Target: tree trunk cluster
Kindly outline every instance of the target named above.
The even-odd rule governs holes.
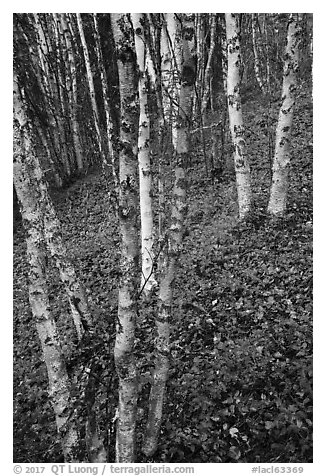
[[[87,142],[91,142],[92,156],[98,154],[109,188],[114,189],[120,237],[120,275],[114,359],[119,382],[119,399],[117,413],[116,462],[131,463],[136,459],[136,419],[139,381],[135,349],[135,333],[142,307],[154,300],[157,289],[155,359],[142,452],[150,458],[157,448],[163,414],[165,390],[169,372],[170,336],[174,285],[183,241],[187,199],[186,195],[187,165],[191,162],[190,131],[197,116],[208,174],[205,147],[205,129],[220,131],[223,154],[224,150],[226,113],[228,114],[240,220],[247,219],[254,210],[245,121],[243,117],[241,92],[244,66],[241,39],[243,25],[241,14],[111,14],[109,27],[114,41],[116,73],[117,112],[110,94],[108,70],[101,41],[100,15],[93,14],[89,23],[79,14],[34,14],[30,15],[32,32],[27,34],[19,23],[16,35],[26,44],[36,91],[27,91],[21,54],[16,51],[14,80],[14,183],[26,231],[27,251],[30,268],[29,299],[48,374],[49,390],[65,461],[78,461],[79,432],[71,406],[71,378],[68,374],[56,325],[49,302],[47,279],[47,256],[55,263],[69,301],[72,318],[79,343],[87,335],[92,335],[95,325],[85,290],[68,256],[37,152],[40,144],[53,170],[56,185],[61,186],[75,172],[81,173],[91,165],[86,156]],[[302,19],[301,14],[290,14],[288,22],[283,74],[282,99],[277,126],[268,213],[277,217],[285,214],[289,177],[291,136],[298,75]],[[86,439],[89,461],[106,462],[106,449],[97,424],[95,406],[96,381],[92,372],[86,379],[88,400]],[[259,14],[249,16],[254,76],[263,94],[271,94],[269,50],[266,54],[266,70],[261,65],[262,52]],[[215,72],[218,65],[226,108],[223,121],[208,127],[209,114],[214,114],[217,102]],[[89,105],[86,128],[82,120],[80,71],[84,68],[86,96],[82,100]],[[165,183],[167,161],[172,166],[174,181],[170,198]],[[152,143],[157,132],[158,162],[153,164]],[[155,193],[158,197],[157,226],[153,209]],[[32,116],[32,104],[39,92],[41,98]],[[263,22],[266,45],[268,41],[266,17]],[[28,34],[32,34],[36,43],[30,44]],[[166,202],[172,203],[169,218]],[[158,171],[157,182],[153,177],[153,169]],[[213,143],[217,145],[217,131]]]

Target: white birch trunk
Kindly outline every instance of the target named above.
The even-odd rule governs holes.
[[[63,183],[60,173],[60,169],[58,166],[57,152],[54,140],[52,127],[54,123],[53,112],[52,106],[49,102],[49,98],[47,97],[42,76],[41,67],[38,54],[35,53],[35,48],[31,45],[28,37],[22,27],[20,32],[24,38],[30,54],[31,63],[37,79],[38,85],[42,93],[42,97],[47,110],[47,115],[49,126],[44,131],[44,126],[39,119],[37,128],[37,132],[47,155],[49,163],[52,166],[55,183],[58,188],[62,187]]]
[[[168,105],[169,99],[167,94],[167,90],[162,87],[162,70],[164,66],[169,78],[169,74],[171,63],[171,58],[169,44],[168,45],[166,30],[162,28],[156,33],[151,14],[147,14],[150,27],[150,39],[147,40],[147,47],[148,53],[151,57],[151,62],[157,66],[153,68],[153,76],[152,82],[155,90],[157,110],[157,119],[158,127],[157,129],[158,157],[158,242],[160,247],[163,245],[165,233],[165,211],[164,188],[163,158],[164,152],[164,148],[163,143],[166,130],[167,131],[165,118],[167,118],[169,113],[168,108],[164,113],[163,97]],[[157,270],[159,274],[162,267],[163,257],[163,253],[160,251],[157,261]],[[163,57],[166,58],[167,62],[163,62]],[[145,65],[148,69],[148,60]],[[163,42],[163,36],[165,39]]]
[[[63,160],[66,173],[69,178],[72,172],[66,137],[67,129],[67,118],[69,117],[68,110],[68,104],[63,74],[61,67],[62,62],[61,59],[61,48],[60,29],[61,25],[57,20],[57,14],[52,14],[53,20],[53,28],[55,40],[55,47],[56,71],[57,91],[58,91],[56,104],[57,104],[58,123],[59,127]]]
[[[61,280],[65,288],[68,297],[72,315],[79,341],[81,339],[85,331],[91,331],[93,324],[92,317],[87,300],[86,293],[82,284],[79,280],[77,276],[74,268],[67,256],[67,251],[61,235],[61,226],[56,214],[52,201],[49,195],[46,183],[43,177],[43,172],[39,164],[35,162],[34,175],[37,184],[40,190],[41,205],[44,223],[44,233],[48,249],[54,259],[60,275]]]
[[[47,247],[56,264],[69,301],[70,307],[78,338],[80,340],[86,331],[93,332],[93,322],[85,290],[77,276],[74,268],[67,256],[67,251],[61,235],[61,231],[60,223],[58,219],[44,179],[42,170],[38,161],[35,161],[33,178],[39,192],[41,216],[43,220],[44,230],[44,236]],[[86,436],[87,450],[90,462],[99,463],[106,461],[106,453],[102,439],[98,428],[96,414],[94,408],[95,392],[94,377],[90,374],[88,385],[89,389],[86,400],[88,411],[88,417],[86,425]]]
[[[263,28],[264,32],[265,42],[266,62],[266,75],[267,91],[269,95],[271,92],[271,82],[270,61],[270,48],[268,34],[267,14],[263,14]]]
[[[225,15],[220,17],[220,30],[221,28],[220,42],[222,58],[221,64],[222,68],[223,89],[227,98],[227,88],[228,66],[228,56],[227,43],[226,32]]]
[[[145,37],[143,29],[145,18],[145,14],[131,14],[132,21],[135,35],[135,48],[139,74],[138,87],[140,111],[139,120],[138,145],[139,188],[140,202],[141,228],[142,271],[141,282],[141,288],[145,294],[149,294],[157,284],[154,275],[153,267],[154,263],[154,234],[152,204],[152,176],[150,160],[150,118],[148,108],[148,84],[146,76],[146,58]]]
[[[137,92],[135,86],[135,53],[129,23],[124,14],[111,14],[112,27],[117,55],[120,90],[120,109],[121,113],[120,134],[120,177],[119,214],[121,241],[121,258],[120,262],[121,278],[119,286],[117,331],[114,354],[116,368],[119,379],[119,405],[117,425],[116,450],[116,462],[127,463],[135,461],[135,430],[138,389],[137,388],[137,371],[135,363],[134,348],[136,317],[136,297],[139,285],[137,260],[138,256],[137,203],[137,127]]]
[[[181,32],[181,27],[173,12],[164,14],[166,25],[167,36],[171,51],[170,80],[168,90],[168,94],[170,98],[170,114],[172,130],[172,142],[176,143],[177,139],[177,132],[179,115],[178,114],[178,108],[180,93],[180,88],[181,84],[180,80],[181,76],[182,49]]]
[[[287,42],[284,59],[282,99],[282,104],[280,108],[276,134],[274,159],[273,160],[273,168],[272,183],[268,207],[268,211],[271,215],[278,216],[284,215],[286,208],[288,188],[289,170],[291,154],[290,149],[291,132],[292,128],[297,86],[297,75],[299,64],[300,27],[298,19],[298,14],[291,14],[289,19],[287,35]]]
[[[212,66],[213,58],[215,47],[215,40],[217,23],[216,20],[216,14],[210,14],[210,45],[207,63],[204,76],[204,92],[202,104],[202,115],[206,110],[211,90],[210,85],[212,73]],[[212,103],[212,96],[211,101]]]
[[[197,51],[197,61],[198,69],[197,73],[196,90],[197,91],[195,99],[194,104],[197,104],[197,110],[195,107],[194,113],[201,113],[201,107],[203,95],[204,80],[205,68],[205,48],[204,44],[205,40],[204,29],[203,13],[197,13],[196,16],[196,35],[197,45],[196,43]]]
[[[94,84],[91,68],[89,54],[83,28],[81,14],[77,12],[77,22],[83,50],[85,64],[89,89],[90,96],[93,115],[98,145],[102,162],[106,162],[102,139],[102,135],[100,129],[99,114],[97,105],[96,100]]]
[[[257,82],[262,92],[265,94],[265,90],[263,82],[261,76],[261,72],[259,56],[258,52],[257,39],[256,22],[258,22],[258,14],[252,14],[251,18],[252,28],[252,41],[253,45],[254,61],[254,69]]]
[[[68,20],[65,14],[59,14],[62,31],[67,50],[69,69],[67,67],[66,83],[69,95],[69,107],[71,112],[72,134],[78,172],[79,171],[83,170],[83,155],[80,140],[80,132],[78,120],[78,101],[77,78],[75,55],[73,48],[73,43],[74,39],[71,35],[71,31],[68,25]]]
[[[189,43],[181,38],[177,23],[175,23],[176,34],[174,55],[177,56],[175,66],[180,63],[182,81],[178,89],[180,93],[178,100],[177,120],[173,124],[174,131],[173,136],[173,144],[175,151],[175,179],[173,191],[173,202],[171,214],[171,226],[169,232],[168,252],[167,259],[164,263],[160,285],[158,301],[158,311],[155,321],[157,330],[155,366],[149,401],[149,409],[145,435],[142,451],[148,456],[153,455],[157,448],[158,441],[162,418],[165,389],[168,376],[170,344],[170,324],[173,293],[173,284],[177,268],[178,259],[181,250],[186,204],[186,180],[184,163],[189,153],[189,119],[191,115],[192,95],[195,79],[195,70],[191,76],[192,82],[187,82],[187,77],[183,70],[183,65],[189,54]]]
[[[21,205],[21,209],[26,229],[27,254],[30,267],[29,280],[29,299],[47,370],[49,383],[49,393],[56,420],[57,429],[61,439],[65,462],[77,462],[76,449],[79,443],[79,437],[75,427],[69,423],[70,407],[70,384],[55,322],[50,309],[46,279],[46,267],[43,222],[40,204],[41,198],[35,188],[33,176],[34,166],[37,161],[32,148],[30,136],[30,129],[21,96],[19,91],[16,77],[14,77],[14,119],[15,123],[14,144],[14,180],[16,192]]]
[[[109,99],[108,82],[101,48],[100,41],[99,31],[97,17],[94,12],[93,16],[95,32],[95,48],[97,56],[99,67],[100,72],[103,95],[104,106],[106,119],[107,139],[108,148],[111,165],[112,173],[116,194],[118,197],[118,187],[119,187],[115,164],[116,160],[116,152],[113,145],[114,143],[114,129],[113,122],[110,110]],[[108,169],[108,164],[105,156],[103,166]]]
[[[38,62],[36,57],[34,63],[40,87],[44,97],[50,124],[50,135],[56,157],[61,156],[61,142],[59,130],[59,121],[54,108],[54,94],[55,94],[47,61],[48,51],[47,45],[38,14],[34,14],[35,30],[37,41],[37,50]]]
[[[162,103],[164,116],[165,120],[169,123],[170,122],[171,108],[171,99],[169,93],[169,88],[171,80],[171,54],[169,41],[166,26],[164,23],[161,30],[161,70],[162,92]]]
[[[240,90],[240,84],[241,80],[240,71],[241,64],[240,35],[239,19],[238,14],[225,14],[228,55],[228,74],[227,79],[228,105],[230,128],[234,151],[234,161],[238,196],[239,216],[241,220],[249,214],[251,207],[251,193],[250,172],[249,163],[246,154],[246,148],[243,123]]]

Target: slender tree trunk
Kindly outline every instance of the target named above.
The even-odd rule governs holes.
[[[234,160],[238,195],[239,215],[242,220],[250,212],[251,206],[251,195],[250,172],[249,164],[246,155],[246,148],[242,115],[242,111],[240,91],[240,86],[241,78],[240,74],[241,60],[239,14],[225,14],[226,22],[227,45],[228,51],[228,74],[227,78],[228,104],[230,128],[234,151]]]
[[[170,86],[172,82],[171,73],[171,60],[172,62],[171,54],[170,45],[167,31],[165,22],[161,30],[161,67],[162,89],[162,101],[164,117],[168,124],[170,123],[171,107]]]
[[[57,112],[54,105],[56,101],[54,99],[56,92],[53,84],[53,80],[48,63],[48,47],[38,14],[34,14],[34,22],[37,46],[38,61],[34,61],[35,68],[39,83],[39,85],[42,91],[50,123],[49,133],[54,151],[56,157],[61,159],[61,164],[62,164],[64,153],[62,149],[60,134],[60,126]],[[67,175],[66,169],[65,171],[61,175]]]
[[[271,92],[271,87],[270,60],[270,47],[268,35],[268,29],[267,14],[263,14],[263,28],[265,40],[266,63],[266,75],[267,91],[269,95]]]
[[[71,114],[72,135],[77,166],[78,171],[83,170],[83,155],[80,140],[80,133],[78,119],[78,101],[77,78],[77,74],[75,56],[72,43],[74,39],[72,38],[67,19],[66,14],[60,14],[59,16],[63,35],[66,46],[68,59],[69,70],[67,66],[66,82],[69,98],[69,107]]]
[[[42,215],[40,205],[41,198],[35,186],[34,175],[35,165],[38,161],[34,154],[30,136],[31,128],[27,118],[23,101],[18,86],[17,79],[14,75],[14,119],[15,123],[14,142],[14,180],[16,192],[21,205],[22,214],[26,228],[27,253],[30,267],[29,280],[29,298],[47,370],[49,382],[49,394],[55,414],[57,429],[61,439],[65,462],[78,462],[76,452],[79,442],[79,437],[75,426],[68,421],[71,410],[69,402],[70,396],[70,383],[55,322],[50,309],[46,276],[46,256]]]
[[[223,88],[226,96],[228,95],[227,90],[228,65],[228,54],[227,43],[226,30],[225,15],[222,15],[218,18],[220,19],[219,23],[221,32],[220,31],[220,36],[221,58],[221,69],[223,85]]]
[[[198,69],[197,73],[196,90],[196,98],[197,108],[194,112],[199,114],[201,113],[203,94],[204,83],[205,65],[205,37],[204,16],[203,12],[196,14],[196,29],[197,51],[197,63]]]
[[[261,76],[261,68],[258,51],[257,38],[256,24],[258,23],[258,14],[252,14],[251,18],[252,30],[252,41],[253,45],[254,61],[254,69],[257,82],[264,95],[266,93],[265,89]]]
[[[156,284],[153,268],[154,262],[154,234],[152,204],[152,176],[150,160],[150,119],[148,107],[148,81],[146,77],[146,55],[144,27],[145,19],[145,14],[131,14],[132,21],[135,34],[135,48],[139,74],[138,87],[140,111],[139,120],[138,147],[139,185],[140,204],[141,226],[142,273],[141,287],[146,294],[150,293]]]
[[[120,231],[122,243],[120,267],[121,271],[121,278],[119,286],[117,331],[114,354],[116,368],[119,379],[119,414],[117,424],[116,455],[116,461],[124,463],[135,461],[135,432],[137,401],[137,373],[134,354],[134,345],[135,333],[138,284],[138,268],[137,264],[138,256],[137,203],[137,116],[138,110],[135,72],[135,56],[132,35],[128,20],[124,14],[112,14],[111,18],[118,62],[118,67],[120,94],[120,109],[121,113],[120,126],[120,178],[119,211]]]
[[[81,14],[77,12],[77,23],[83,49],[86,70],[91,102],[92,109],[98,145],[102,162],[105,163],[105,154],[103,146],[102,136],[100,128],[99,115],[98,109],[96,101],[95,91],[93,77],[91,69],[89,54],[83,28]]]
[[[164,139],[166,135],[166,123],[165,118],[168,117],[168,109],[164,114],[163,97],[164,95],[168,103],[169,99],[167,94],[167,90],[164,90],[162,86],[162,71],[161,62],[163,46],[160,45],[161,41],[163,27],[158,32],[153,23],[152,14],[147,15],[150,27],[150,35],[147,39],[147,48],[150,55],[155,66],[154,71],[155,77],[153,81],[153,86],[155,90],[157,111],[157,141],[159,154],[158,155],[158,241],[160,250],[157,262],[157,269],[159,273],[162,267],[163,257],[162,247],[164,242],[166,217],[165,216],[164,183],[164,155],[165,157]],[[165,30],[165,57],[167,61],[164,65],[169,76],[171,57],[167,36]]]
[[[65,56],[65,49],[61,48],[62,44],[60,32],[61,25],[57,18],[57,14],[53,14],[53,27],[55,42],[56,75],[57,89],[57,102],[56,100],[57,108],[58,120],[63,157],[63,161],[67,176],[71,176],[73,169],[69,154],[67,137],[69,137],[70,127],[67,92],[62,69],[62,63],[65,66],[62,56]]]
[[[38,58],[38,54],[34,51],[36,48],[32,46],[29,38],[24,31],[21,25],[18,24],[19,32],[24,39],[29,51],[31,64],[35,75],[37,79],[37,84],[41,92],[44,105],[47,111],[47,122],[46,126],[40,119],[37,125],[37,133],[45,150],[50,165],[51,165],[56,186],[60,188],[63,184],[63,182],[60,173],[60,165],[58,159],[54,140],[53,139],[53,131],[51,130],[51,126],[54,122],[53,115],[53,109],[44,89],[44,85],[42,77],[41,66]]]
[[[282,93],[282,104],[280,108],[276,133],[275,150],[273,162],[273,172],[268,211],[271,215],[280,216],[284,215],[286,208],[289,175],[290,157],[290,144],[297,85],[297,76],[299,64],[299,46],[301,38],[300,31],[300,25],[298,19],[298,14],[291,14],[288,23],[287,40],[287,44],[284,57],[283,84]]]
[[[207,63],[205,71],[204,80],[204,91],[202,105],[202,114],[204,114],[207,108],[208,103],[210,96],[210,92],[211,90],[210,85],[212,73],[212,66],[215,47],[216,42],[215,40],[217,23],[216,20],[216,14],[210,14],[210,46],[209,50]],[[211,101],[212,103],[212,96]]]
[[[173,283],[176,273],[178,260],[181,250],[186,204],[186,178],[184,166],[189,153],[189,120],[191,116],[192,92],[195,81],[195,66],[191,75],[187,69],[191,63],[194,67],[194,62],[189,62],[190,55],[189,42],[181,37],[178,22],[174,18],[176,32],[174,53],[176,57],[176,64],[181,64],[181,84],[179,88],[180,93],[178,99],[177,119],[172,126],[176,129],[173,134],[173,144],[175,152],[175,179],[173,193],[173,202],[171,214],[171,226],[169,231],[168,254],[164,269],[162,270],[158,301],[158,311],[155,321],[157,330],[155,366],[149,401],[149,409],[148,418],[143,446],[143,451],[148,457],[156,452],[162,418],[165,389],[168,376],[170,344],[170,324],[173,293]],[[187,35],[189,33],[190,26],[188,21]],[[183,68],[186,63],[187,68]]]
[[[109,99],[108,82],[101,48],[99,30],[98,25],[97,16],[94,12],[93,16],[95,32],[96,51],[99,68],[100,72],[103,96],[104,106],[106,119],[107,139],[108,148],[111,164],[112,173],[116,194],[118,197],[118,190],[119,186],[115,163],[117,154],[114,145],[115,140],[114,137],[114,127],[112,117],[110,110]],[[105,156],[103,165],[107,170],[109,166],[107,161]]]
[[[93,332],[93,324],[92,315],[89,306],[85,289],[76,274],[73,266],[67,256],[67,252],[61,234],[61,227],[55,212],[40,165],[37,161],[34,166],[34,179],[40,193],[40,207],[44,223],[44,233],[45,241],[51,255],[54,259],[67,294],[78,338],[80,340],[86,331]],[[99,463],[106,461],[106,453],[102,439],[97,424],[97,418],[94,406],[96,390],[95,381],[92,372],[89,376],[87,387],[87,394],[84,399],[87,403],[86,444],[90,462]]]
[[[67,251],[61,235],[61,226],[56,214],[52,201],[49,195],[46,183],[43,177],[43,171],[37,162],[35,165],[35,179],[40,190],[41,206],[44,222],[44,232],[47,245],[51,255],[54,259],[60,275],[61,280],[64,285],[69,301],[73,319],[78,337],[79,341],[86,330],[92,330],[93,324],[92,317],[84,288],[76,275],[75,269],[67,256]]]
[[[180,80],[181,76],[182,52],[181,31],[181,26],[179,20],[177,20],[174,13],[164,13],[166,30],[171,53],[170,74],[169,72],[170,80],[168,93],[170,98],[170,102],[172,137],[172,142],[177,141],[178,111],[180,92],[181,82]]]

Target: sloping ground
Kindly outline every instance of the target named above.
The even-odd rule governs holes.
[[[266,129],[267,109],[260,99],[246,103],[244,112],[248,126],[248,151],[252,166],[256,211],[249,223],[239,224],[237,220],[235,184],[230,177],[212,185],[205,177],[202,161],[189,172],[189,211],[187,221],[188,235],[185,240],[180,272],[176,281],[172,335],[171,371],[167,394],[165,418],[159,450],[152,461],[159,462],[308,462],[312,460],[312,146],[312,112],[311,97],[302,92],[297,109],[293,134],[293,158],[290,184],[288,213],[285,219],[275,222],[268,220],[264,212],[267,205],[270,176]],[[99,384],[99,409],[105,418],[112,420],[117,394],[117,383],[112,362],[112,351],[117,300],[119,238],[116,221],[108,205],[107,191],[99,174],[93,174],[54,196],[68,250],[80,276],[88,288],[99,329],[95,350],[77,354],[86,367],[95,358],[104,365]],[[60,460],[60,451],[56,440],[53,414],[46,393],[46,374],[28,303],[26,254],[23,233],[20,225],[14,237],[14,461],[19,462],[51,462]],[[137,339],[137,353],[142,374],[139,418],[140,436],[146,409],[146,400],[153,348],[152,309],[149,305],[141,315]],[[75,352],[68,306],[55,269],[51,265],[50,288],[53,308],[63,339],[68,360]],[[275,126],[278,105],[274,104],[269,116]],[[110,404],[107,411],[104,403],[107,398]]]

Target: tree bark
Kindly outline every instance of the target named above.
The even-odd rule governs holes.
[[[75,57],[73,46],[74,39],[71,35],[71,31],[68,25],[68,21],[66,14],[60,14],[58,19],[61,23],[61,28],[67,51],[68,63],[66,66],[66,82],[69,98],[69,107],[71,114],[72,135],[77,166],[78,171],[83,170],[83,155],[80,140],[80,132],[78,118],[78,101],[77,78],[77,73]]]
[[[134,462],[135,456],[135,431],[138,388],[137,387],[137,372],[134,353],[137,296],[138,288],[138,241],[137,218],[137,203],[138,199],[137,190],[137,112],[138,114],[134,46],[128,20],[126,21],[124,14],[112,14],[111,18],[117,56],[120,94],[120,165],[119,218],[121,241],[121,258],[120,262],[121,278],[119,286],[117,331],[114,354],[116,368],[119,379],[119,414],[117,424],[116,455],[116,461],[123,463]]]
[[[209,50],[207,63],[204,76],[204,91],[202,105],[202,114],[204,114],[207,108],[208,103],[210,96],[210,92],[211,90],[210,85],[212,73],[212,68],[213,58],[215,47],[216,42],[215,40],[217,24],[216,19],[216,14],[210,14],[210,46]],[[212,103],[212,97],[211,100]]]
[[[103,97],[106,120],[107,139],[108,149],[111,165],[112,173],[116,194],[118,197],[118,187],[119,187],[117,174],[116,171],[116,158],[117,154],[114,145],[115,140],[114,137],[114,129],[112,117],[110,110],[109,100],[108,81],[107,77],[101,48],[99,30],[98,25],[97,14],[94,13],[93,15],[95,34],[95,48],[100,72]],[[103,165],[105,169],[110,168],[105,156]]]
[[[58,115],[58,121],[60,133],[61,144],[64,164],[66,173],[68,177],[71,176],[73,169],[70,158],[67,137],[68,139],[70,131],[69,110],[67,92],[62,69],[66,64],[63,58],[65,55],[65,48],[62,48],[62,41],[60,32],[61,26],[57,19],[57,14],[52,14],[54,38],[55,40],[55,51],[54,55],[56,62],[56,72],[55,76],[57,85],[56,104],[56,111]]]
[[[148,53],[151,57],[152,62],[155,66],[153,72],[155,76],[152,80],[155,91],[157,111],[157,132],[158,160],[158,174],[157,178],[158,182],[158,239],[160,250],[163,245],[165,233],[166,222],[164,192],[164,157],[165,155],[164,140],[167,130],[165,117],[168,118],[169,111],[167,107],[169,100],[167,89],[162,88],[162,74],[163,64],[169,78],[171,56],[166,32],[162,33],[163,28],[155,27],[152,14],[147,14],[149,25],[149,35],[145,37]],[[163,256],[162,249],[157,258],[157,270],[159,274],[162,267]],[[163,96],[166,102],[166,111],[164,114]],[[163,38],[165,38],[164,45],[159,43],[163,42]],[[163,62],[163,56],[167,62]],[[165,47],[165,51],[164,55],[162,54]]]
[[[100,152],[101,161],[104,163],[106,159],[104,150],[102,136],[100,128],[99,114],[97,105],[96,100],[94,84],[89,55],[88,49],[84,33],[81,15],[80,13],[77,13],[77,23],[82,45],[87,76],[88,83],[92,109],[97,140],[98,147]]]
[[[253,14],[251,15],[252,31],[252,41],[253,45],[254,61],[254,69],[257,82],[261,90],[264,94],[266,93],[264,85],[261,76],[261,68],[258,51],[257,38],[256,24],[258,21],[258,14]]]
[[[227,97],[227,88],[228,66],[228,52],[227,47],[226,28],[225,15],[219,15],[220,37],[221,59],[221,71],[222,75],[223,87],[226,97]]]
[[[46,276],[46,255],[42,215],[40,206],[41,196],[35,187],[34,174],[35,164],[39,162],[34,153],[30,136],[31,129],[27,117],[23,101],[18,86],[17,79],[14,75],[14,179],[15,187],[20,204],[26,230],[27,254],[30,267],[29,278],[29,298],[47,370],[49,382],[49,394],[55,415],[57,429],[61,439],[63,454],[66,462],[77,462],[77,450],[79,443],[79,436],[75,427],[69,420],[71,411],[70,404],[70,383],[55,322],[50,309]]]
[[[154,266],[154,233],[152,203],[152,176],[150,158],[150,119],[148,107],[148,81],[146,77],[146,55],[144,27],[145,18],[145,14],[131,14],[132,21],[135,35],[135,48],[139,73],[138,88],[140,112],[139,119],[138,148],[139,186],[141,225],[142,276],[141,279],[141,288],[145,294],[149,294],[157,284],[154,275],[153,264]]]
[[[166,24],[164,23],[161,30],[161,69],[162,87],[163,111],[165,120],[169,123],[170,122],[171,108],[171,99],[169,95],[169,87],[171,80],[171,53],[168,35],[167,33]]]
[[[194,99],[194,114],[201,114],[204,85],[205,65],[205,34],[204,15],[206,14],[200,13],[196,13],[196,37],[197,69],[196,92]]]
[[[38,14],[34,14],[34,23],[37,47],[37,52],[38,60],[33,56],[34,64],[37,77],[44,99],[49,120],[49,134],[51,141],[54,154],[60,163],[61,167],[63,162],[64,152],[62,149],[60,134],[60,123],[55,106],[56,101],[55,98],[56,92],[54,87],[52,75],[49,68],[48,61],[48,49],[45,37]],[[66,167],[64,166],[64,171],[60,170],[62,176],[67,175]]]
[[[251,207],[251,199],[250,169],[246,154],[245,131],[243,124],[240,90],[241,74],[240,76],[241,59],[239,14],[225,14],[228,55],[228,74],[227,79],[228,105],[230,128],[234,151],[234,161],[238,196],[239,216],[241,220],[249,214]]]
[[[43,176],[43,172],[39,164],[35,163],[35,179],[40,190],[41,205],[44,223],[44,233],[48,249],[54,259],[60,275],[61,280],[65,288],[68,297],[73,319],[79,341],[81,339],[85,331],[90,331],[93,326],[93,322],[86,295],[84,288],[77,276],[74,268],[67,256],[67,251],[61,233],[61,226],[56,214],[52,201],[49,195],[46,183]]]
[[[297,86],[297,75],[299,64],[299,46],[301,38],[300,33],[300,23],[298,20],[298,14],[291,14],[288,22],[287,43],[284,59],[282,96],[282,104],[280,108],[276,134],[274,159],[273,160],[273,167],[272,184],[270,192],[270,197],[268,205],[268,211],[271,215],[278,216],[283,216],[286,210],[288,189],[290,158],[291,159],[290,145]]]
[[[192,93],[195,81],[195,69],[190,75],[187,69],[192,62],[187,61],[191,58],[189,44],[190,40],[181,37],[180,26],[174,17],[175,41],[174,55],[176,56],[175,67],[179,64],[181,69],[180,73],[181,81],[179,85],[178,107],[176,112],[177,116],[172,126],[176,130],[172,133],[175,158],[175,179],[172,199],[171,224],[168,240],[168,252],[161,275],[158,302],[158,311],[155,321],[157,330],[155,366],[149,401],[149,410],[144,441],[142,450],[148,456],[154,455],[157,447],[162,418],[165,389],[168,376],[170,344],[170,325],[173,294],[173,283],[176,275],[178,259],[180,254],[183,237],[184,220],[186,209],[186,178],[184,165],[189,153],[189,119],[191,115]],[[191,28],[188,22],[187,35]]]

